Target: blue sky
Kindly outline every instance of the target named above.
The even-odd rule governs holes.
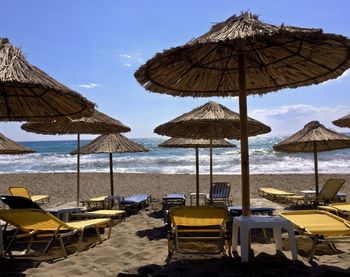
[[[8,37],[11,43],[21,48],[30,63],[37,66],[62,83],[79,92],[98,105],[99,110],[121,121],[133,130],[125,135],[132,138],[157,137],[152,131],[155,127],[210,100],[219,102],[233,110],[238,112],[238,98],[182,98],[146,92],[137,82],[133,75],[139,66],[144,63],[156,53],[168,48],[181,45],[209,30],[213,23],[220,22],[235,14],[248,10],[259,15],[260,19],[268,23],[291,25],[303,27],[322,28],[324,32],[335,33],[350,37],[349,15],[350,1],[344,0],[335,1],[287,0],[225,1],[221,0],[211,1],[180,0],[174,1],[155,0],[151,1],[142,0],[138,1],[106,0],[101,1],[83,0],[13,0],[0,2],[1,12],[0,37]],[[248,115],[272,127],[273,134],[290,134],[300,129],[311,120],[319,120],[325,125],[339,131],[350,130],[337,128],[331,124],[332,120],[350,113],[350,73],[348,71],[339,78],[320,85],[280,91],[262,96],[248,97]],[[20,123],[0,123],[0,131],[16,141],[35,140],[73,139],[73,136],[44,136],[25,132],[20,129]],[[93,136],[83,136],[88,139]]]

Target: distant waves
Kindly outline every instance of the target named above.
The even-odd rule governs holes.
[[[148,173],[191,174],[195,172],[195,156],[194,149],[184,149],[160,148],[156,146],[165,140],[163,139],[134,139],[149,148],[151,152],[141,153],[113,154],[114,172]],[[68,153],[76,148],[76,141],[71,141],[48,141],[26,142],[21,143],[34,149],[38,153],[23,155],[0,155],[0,173],[6,173],[21,172],[25,173],[48,172],[76,172],[76,157]],[[264,173],[310,173],[314,172],[313,154],[289,154],[274,152],[271,146],[285,138],[278,136],[261,136],[250,139],[250,172],[255,174]],[[238,148],[218,149],[213,149],[213,171],[217,174],[240,174],[240,155],[239,142],[232,141]],[[318,153],[320,173],[350,173],[350,149],[341,150]],[[81,155],[81,172],[109,172],[109,160],[107,154]],[[200,148],[200,173],[209,174],[209,150]],[[83,141],[83,145],[89,141]]]

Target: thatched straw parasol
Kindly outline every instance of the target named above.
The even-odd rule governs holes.
[[[346,127],[350,128],[350,114],[347,115],[339,119],[333,121],[332,123],[337,126],[342,127]]]
[[[120,122],[120,121],[110,117],[104,113],[94,110],[93,114],[88,117],[83,117],[79,119],[72,119],[68,117],[59,120],[55,120],[51,122],[36,122],[26,123],[21,126],[22,129],[30,132],[34,132],[40,134],[54,135],[59,134],[77,134],[77,148],[79,152],[80,146],[80,134],[99,134],[119,132],[127,132],[131,129]],[[80,154],[78,151],[77,160],[77,205],[79,205],[80,191]]]
[[[30,148],[17,143],[6,137],[2,134],[0,132],[0,154],[21,154],[34,153],[35,151],[31,149]]]
[[[125,137],[118,133],[114,133],[112,134],[105,134],[98,137],[80,149],[80,154],[104,153],[109,153],[110,171],[110,180],[111,196],[115,195],[114,194],[113,173],[113,164],[112,153],[125,153],[142,152],[146,152],[150,150],[141,145]],[[74,151],[70,154],[77,154],[78,151]]]
[[[234,112],[222,105],[211,101],[166,123],[159,126],[154,130],[157,134],[175,137],[182,137],[194,139],[209,139],[210,143],[214,139],[230,138],[231,139],[239,139],[241,130],[239,114]],[[270,132],[271,128],[256,120],[248,117],[248,135],[253,136]],[[210,186],[212,186],[212,169],[211,167],[210,176]],[[197,204],[198,202],[199,195],[197,195]]]
[[[196,160],[196,205],[199,206],[199,148],[210,148],[210,180],[212,180],[212,148],[222,148],[237,147],[233,144],[224,139],[209,140],[201,139],[196,139],[176,138],[172,138],[158,145],[159,147],[176,148],[195,148]],[[212,198],[211,193],[211,188],[210,191],[210,202]]]
[[[78,93],[73,91],[57,81],[38,68],[28,63],[20,50],[9,43],[9,40],[5,38],[0,38],[0,94],[1,98],[0,103],[0,121],[51,120],[66,116],[77,118],[90,115],[94,108],[94,104],[89,101]]]
[[[234,139],[240,139],[240,118],[239,114],[216,102],[211,101],[194,109],[193,110],[155,128],[154,132],[163,135],[174,137],[179,137],[195,139],[221,139],[225,138]],[[256,120],[248,117],[248,128],[249,136],[253,136],[270,132],[271,128]]]
[[[350,137],[348,137],[326,128],[321,124],[317,121],[312,121],[305,125],[303,129],[299,131],[283,141],[273,146],[274,150],[288,153],[309,152],[314,153],[315,180],[315,184],[316,196],[319,192],[318,173],[318,169],[317,152],[333,150],[339,149],[350,148]]]
[[[177,96],[208,97],[215,96],[239,96],[241,140],[242,194],[243,215],[249,215],[250,211],[249,164],[246,96],[252,94],[262,94],[285,88],[295,88],[301,86],[316,84],[337,77],[350,67],[350,41],[345,37],[339,35],[323,33],[321,29],[309,29],[283,25],[279,26],[263,23],[256,15],[246,12],[238,16],[233,16],[221,23],[215,24],[210,31],[184,45],[166,50],[156,55],[136,71],[135,77],[146,90]]]

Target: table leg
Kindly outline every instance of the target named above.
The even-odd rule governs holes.
[[[281,228],[279,227],[274,227],[273,230],[274,239],[277,252],[278,251],[282,251],[282,243]]]
[[[238,239],[238,235],[239,223],[234,221],[233,220],[232,231],[232,252],[237,251]]]
[[[293,229],[293,226],[290,224],[287,229],[289,238],[291,251],[292,255],[293,261],[297,261],[298,259],[298,255],[297,250],[296,241]]]
[[[240,237],[241,255],[241,262],[248,262],[249,258],[249,236],[250,230],[248,225],[243,222],[240,222]]]

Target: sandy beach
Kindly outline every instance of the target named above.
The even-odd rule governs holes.
[[[335,274],[342,276],[350,275],[350,247],[347,243],[337,245],[339,252],[334,252],[325,243],[318,246],[315,260],[310,264],[307,260],[306,253],[310,246],[311,240],[304,238],[298,238],[299,260],[296,264],[292,264],[287,237],[284,242],[285,250],[282,254],[276,252],[270,238],[262,243],[257,234],[257,241],[253,240],[253,246],[255,257],[248,266],[240,264],[239,260],[226,257],[205,255],[182,255],[178,254],[168,257],[167,248],[166,229],[161,214],[157,207],[150,207],[138,214],[127,217],[126,221],[113,227],[111,238],[74,256],[51,263],[44,262],[38,263],[23,261],[1,261],[1,276],[75,276],[79,275],[90,276],[124,276],[129,275],[156,276],[278,276],[285,274],[292,276],[321,276]],[[50,194],[51,198],[49,206],[75,201],[76,177],[74,173],[43,173],[39,174],[0,174],[0,194],[8,194],[8,186],[25,185],[32,194]],[[153,198],[161,198],[167,193],[186,193],[193,192],[195,187],[195,175],[137,174],[123,174],[115,173],[115,192],[125,196],[137,193],[151,193]],[[272,175],[251,175],[251,191],[252,205],[276,205],[268,200],[261,202],[257,192],[258,187],[274,187],[298,193],[300,190],[312,188],[314,181],[314,175],[270,174]],[[81,200],[94,196],[108,194],[109,190],[109,175],[105,173],[83,173],[81,177]],[[234,205],[240,205],[240,175],[215,175],[213,181],[228,181],[232,183],[231,196]],[[328,178],[342,178],[347,181],[341,191],[350,195],[350,175],[334,174],[320,174],[320,181],[321,187]],[[203,175],[200,179],[201,192],[208,192],[209,176]]]

